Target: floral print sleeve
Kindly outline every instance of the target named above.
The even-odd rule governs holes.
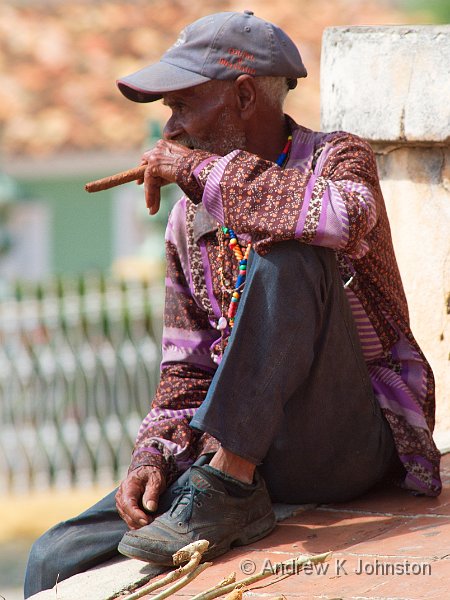
[[[368,143],[354,135],[338,132],[327,136],[315,163],[303,170],[289,165],[284,170],[272,163],[247,152],[236,150],[224,157],[210,155],[209,161],[204,152],[199,153],[193,152],[178,173],[178,183],[196,201],[202,200],[208,212],[220,222],[241,233],[250,233],[257,251],[264,254],[274,242],[291,239],[344,251],[356,257],[365,253],[364,238],[373,227],[377,218],[378,179],[374,155]]]

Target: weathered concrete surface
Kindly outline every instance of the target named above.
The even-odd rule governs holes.
[[[33,600],[108,600],[118,597],[122,592],[134,590],[162,572],[161,568],[149,565],[141,561],[121,557],[112,560],[99,567],[72,577],[60,583],[52,589],[44,591],[32,596]]]
[[[430,362],[436,377],[437,389],[437,436],[441,445],[448,446],[450,439],[450,131],[450,25],[437,26],[404,26],[332,28],[324,32],[322,53],[321,94],[322,129],[327,130],[343,129],[364,137],[372,143],[377,157],[381,183],[390,220],[395,249],[409,305],[412,329],[419,344]]]
[[[450,298],[450,147],[412,147],[406,146],[395,149],[375,148],[383,192],[391,225],[394,245],[409,305],[412,331],[433,368],[436,380],[437,417],[437,430],[450,430],[450,317],[448,313]]]
[[[354,132],[372,141],[448,142],[450,138],[450,25],[431,26],[339,27],[326,29],[323,38],[321,65],[321,107],[322,129],[327,130],[340,129]]]

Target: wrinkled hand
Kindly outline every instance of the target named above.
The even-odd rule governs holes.
[[[176,172],[181,160],[189,154],[191,150],[176,142],[164,140],[159,140],[154,148],[144,153],[141,162],[142,165],[148,165],[145,174],[144,179],[137,182],[140,184],[144,183],[146,205],[151,215],[157,214],[160,206],[160,187],[176,181]]]
[[[123,480],[116,495],[116,504],[119,514],[129,527],[131,529],[138,529],[143,526],[148,524],[153,520],[154,516],[144,511],[143,508],[152,513],[156,511],[160,494],[166,489],[166,484],[165,479],[161,472],[157,467],[147,466],[142,466],[130,472],[127,477]]]

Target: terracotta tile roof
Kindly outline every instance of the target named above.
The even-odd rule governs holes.
[[[159,103],[152,105],[137,105],[124,99],[115,87],[115,78],[129,73],[154,60],[172,43],[184,25],[206,14],[223,10],[241,10],[247,6],[238,1],[228,2],[221,0],[140,0],[75,2],[49,0],[36,3],[31,1],[0,3],[0,147],[5,156],[23,155],[30,156],[51,154],[69,150],[113,150],[138,148],[145,142],[148,117],[164,120],[166,109]],[[275,22],[284,28],[299,44],[310,74],[288,104],[288,110],[299,120],[312,127],[319,125],[319,63],[321,36],[324,28],[331,25],[350,24],[392,23],[404,21],[401,14],[390,9],[377,0],[303,0],[301,11],[298,3],[288,0],[280,5],[269,0],[252,0],[251,5],[257,15]]]

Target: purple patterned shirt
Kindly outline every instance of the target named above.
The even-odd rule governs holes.
[[[183,162],[177,173],[177,182],[186,194],[177,204],[170,215],[166,235],[167,264],[166,299],[161,380],[149,413],[143,422],[138,435],[130,469],[146,464],[160,466],[170,482],[201,453],[217,448],[217,440],[189,428],[189,421],[205,397],[216,366],[210,350],[218,340],[217,322],[222,313],[222,296],[218,273],[217,223],[225,224],[245,239],[251,237],[256,252],[264,255],[274,243],[291,239],[335,250],[344,286],[352,309],[375,395],[392,430],[398,454],[405,468],[404,487],[431,496],[439,495],[441,488],[439,471],[440,455],[432,439],[435,406],[433,373],[410,330],[407,305],[393,249],[388,219],[379,183],[374,155],[366,141],[345,132],[321,133],[306,129],[289,120],[293,136],[290,158],[284,169],[245,151],[236,150],[223,157],[194,150]],[[225,266],[225,274],[234,282],[237,268],[229,256]]]

